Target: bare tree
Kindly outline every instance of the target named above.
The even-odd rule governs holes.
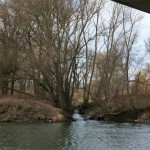
[[[52,100],[56,106],[61,108],[66,111],[70,112],[72,109],[72,101],[75,89],[79,87],[80,81],[83,86],[83,94],[84,106],[88,106],[91,97],[98,105],[104,99],[108,101],[115,95],[115,96],[124,91],[124,85],[128,96],[129,94],[129,72],[133,47],[137,37],[137,30],[136,25],[139,20],[138,15],[131,10],[126,10],[123,6],[117,5],[112,6],[110,11],[104,10],[105,1],[101,0],[84,1],[64,0],[10,0],[11,1],[2,2],[0,6],[0,60],[1,64],[0,69],[0,77],[2,94],[7,94],[9,89],[11,94],[18,91],[22,93],[31,94],[37,98],[48,98]],[[96,85],[93,93],[93,83],[95,79]]]
[[[137,37],[138,25],[140,19],[137,13],[120,5],[115,4],[112,8],[110,12],[108,12],[109,20],[110,21],[105,22],[103,23],[104,29],[106,29],[104,40],[105,45],[101,54],[100,55],[99,59],[97,59],[97,81],[97,88],[96,101],[99,102],[104,99],[109,102],[112,98],[116,97],[116,100],[119,94],[124,93],[125,88],[127,92],[127,95],[129,95],[129,72],[132,61],[132,52]],[[133,106],[133,103],[131,103],[131,106]],[[117,100],[116,103],[117,105]]]

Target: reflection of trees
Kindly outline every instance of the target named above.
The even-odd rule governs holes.
[[[88,149],[91,150],[98,149],[105,150],[103,149],[110,150],[114,150],[121,149],[119,150],[134,149],[138,145],[144,149],[149,146],[149,140],[147,131],[150,130],[148,126],[141,126],[129,124],[123,124],[111,123],[111,124],[89,121],[86,122],[82,121],[78,121],[70,123],[58,123],[50,124],[46,123],[36,124],[15,124],[11,123],[6,125],[5,123],[0,125],[0,149],[14,149],[16,150],[20,148],[22,150],[49,150],[84,150]],[[144,139],[144,144],[143,142]]]
[[[0,148],[4,148],[3,147],[10,149],[34,149],[38,150],[51,149],[58,149],[58,147],[65,147],[65,141],[68,135],[69,123],[49,124],[43,124],[45,123],[39,124],[14,124],[10,123],[12,124],[4,124],[3,128],[0,132]]]

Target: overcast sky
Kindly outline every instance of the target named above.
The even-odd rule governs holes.
[[[140,37],[140,38],[144,39],[148,39],[146,38],[150,37],[150,14],[146,13],[142,13],[142,14],[144,18],[143,17],[140,29],[140,34],[141,32]]]
[[[141,15],[143,16],[143,20],[142,18],[141,23],[139,30],[139,33],[137,46],[141,48],[141,50],[144,50],[145,48],[145,42],[149,37],[150,39],[150,14],[142,12],[141,11]]]
[[[139,39],[139,45],[143,47],[144,45],[144,41],[149,38],[150,38],[150,14],[148,13],[144,13],[146,12],[139,11],[140,13],[143,17],[143,19],[142,19],[139,31],[140,33],[139,37],[140,41]],[[111,3],[116,3],[112,1],[108,1],[110,4],[111,6]]]
[[[150,14],[142,12],[143,20],[142,18],[141,25],[139,31],[140,32],[139,37],[139,38],[138,42],[137,47],[139,51],[139,55],[143,56],[141,55],[145,56],[144,57],[143,63],[141,64],[142,66],[147,63],[150,63],[150,56],[147,52],[145,46],[145,42],[149,37],[150,39]]]

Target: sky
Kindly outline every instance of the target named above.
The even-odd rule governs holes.
[[[142,18],[140,29],[140,38],[142,38],[144,40],[148,38],[149,36],[150,38],[150,14],[142,12],[143,20]]]
[[[137,51],[137,55],[139,56],[139,60],[142,60],[140,64],[136,70],[134,71],[138,71],[142,69],[143,68],[145,68],[145,66],[147,63],[150,64],[150,54],[147,53],[145,45],[145,41],[149,39],[148,38],[150,39],[150,14],[148,13],[143,12],[138,10],[136,11],[139,11],[140,15],[142,15],[143,19],[142,18],[141,23],[139,29],[139,34],[137,43],[135,47],[135,51]]]
[[[146,63],[150,63],[150,53],[149,56],[146,52],[145,43],[146,39],[147,41],[149,37],[150,39],[150,14],[142,12],[141,13],[143,17],[142,21],[141,19],[141,24],[139,30],[139,37],[137,46],[141,54],[145,55],[145,58],[143,62],[144,64]]]
[[[139,43],[140,48],[142,46],[143,49],[144,45],[144,41],[149,38],[150,38],[150,14],[148,13],[143,12],[138,10],[136,11],[139,11],[139,14],[142,15],[143,19],[141,20],[141,24],[139,30],[139,42],[138,40]],[[107,1],[110,3],[110,6],[112,3],[116,3],[112,1]]]

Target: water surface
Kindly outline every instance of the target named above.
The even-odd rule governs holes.
[[[113,123],[93,121],[89,120],[85,121],[80,116],[80,119],[74,122],[69,123],[40,123],[36,124],[14,123],[0,123],[0,150],[150,150],[150,125],[131,124],[127,123]],[[79,117],[75,115],[76,119]]]

